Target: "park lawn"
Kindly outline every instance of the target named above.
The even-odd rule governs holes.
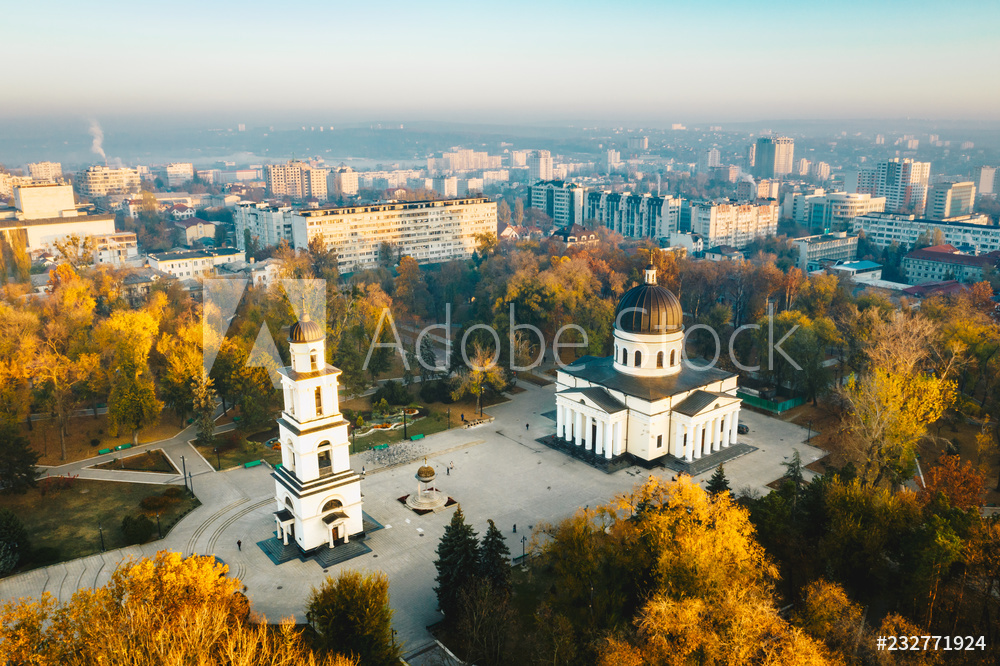
[[[264,460],[273,465],[281,462],[281,450],[272,450],[259,443],[253,446],[247,447],[239,444],[230,446],[223,438],[218,438],[217,446],[209,446],[195,441],[193,445],[202,456],[217,470],[224,470],[243,465],[248,462],[259,460]]]
[[[42,456],[39,461],[40,465],[56,466],[97,456],[98,450],[132,443],[131,432],[122,433],[116,437],[111,436],[108,428],[106,415],[100,415],[96,418],[90,415],[71,418],[67,426],[66,440],[67,456],[66,460],[61,460],[60,439],[56,423],[52,418],[33,422],[33,428],[29,429],[26,424],[21,424],[21,432],[29,441],[34,449]],[[162,418],[157,425],[140,430],[138,440],[140,444],[168,439],[177,435],[181,431],[174,418]],[[91,443],[95,439],[99,441],[96,445]]]
[[[162,449],[151,449],[144,452],[97,465],[91,467],[98,469],[121,470],[176,474],[180,473],[165,455]]]
[[[35,559],[21,565],[22,570],[83,557],[101,552],[100,524],[103,530],[105,549],[110,550],[128,545],[121,532],[122,519],[127,515],[137,516],[141,513],[140,502],[145,498],[161,494],[170,486],[159,484],[146,484],[76,479],[64,483],[63,488],[53,482],[43,494],[43,483],[21,495],[0,495],[0,508],[8,508],[23,519],[34,550],[42,548],[47,551],[42,560]],[[159,516],[164,535],[178,519],[201,503],[196,499],[185,496],[165,509]],[[149,516],[154,523],[156,516]],[[158,538],[154,530],[153,539]]]

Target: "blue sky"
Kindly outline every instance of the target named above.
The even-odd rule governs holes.
[[[995,33],[1000,17],[1000,2],[723,2],[365,2],[195,2],[147,3],[98,1],[89,3],[37,0],[4,8],[5,48],[12,65],[5,71],[0,117],[174,114],[256,121],[279,115],[333,123],[370,119],[434,119],[476,122],[584,120],[677,122],[750,120],[761,118],[922,118],[1000,120],[1000,42]]]

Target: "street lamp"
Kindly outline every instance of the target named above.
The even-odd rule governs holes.
[[[525,546],[527,539],[526,535],[521,537],[523,538],[521,540],[522,544],[522,564],[524,564],[526,555],[525,552]]]
[[[220,472],[221,470],[221,459],[219,451],[217,447],[214,447],[214,452],[216,453],[217,457],[217,468]]]
[[[106,551],[104,539],[103,535],[103,531],[101,523],[99,521],[99,531],[101,543],[101,548],[103,553],[104,552]]]
[[[181,458],[182,462],[182,478],[184,483],[187,490],[187,480],[186,463],[185,458],[182,454]]]
[[[403,439],[408,439],[407,431],[406,414],[406,409],[404,406],[402,409],[402,417],[404,430]]]
[[[158,511],[156,514],[157,525],[158,535],[161,540],[162,538],[162,533],[160,525],[160,516]]]
[[[194,496],[193,485],[193,473],[189,473],[189,490],[192,496]]]

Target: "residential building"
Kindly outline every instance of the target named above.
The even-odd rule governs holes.
[[[756,182],[751,179],[746,179],[737,182],[735,190],[735,198],[739,201],[752,201],[758,199],[778,199],[780,188],[780,182],[776,180],[766,179],[762,179]]]
[[[290,206],[279,206],[266,203],[241,202],[235,206],[234,215],[234,225],[237,247],[241,250],[247,251],[247,240],[255,242],[258,247],[274,247],[279,245],[283,239],[291,245],[293,241],[291,217],[293,210]]]
[[[457,196],[467,197],[481,195],[484,188],[484,182],[482,178],[463,178],[458,180],[457,189]]]
[[[708,261],[721,262],[721,261],[742,262],[746,260],[745,256],[742,252],[731,246],[727,245],[715,246],[704,251],[703,258]]]
[[[799,252],[797,267],[806,272],[816,270],[830,263],[856,260],[859,235],[845,232],[835,232],[826,234],[816,235],[797,238],[792,240]]]
[[[149,254],[147,259],[149,267],[181,279],[213,276],[218,274],[221,265],[246,259],[243,250],[231,248],[201,250],[186,250]]]
[[[996,189],[994,188],[994,184],[997,179],[997,175],[998,171],[996,167],[984,166],[977,170],[975,179],[979,193],[983,195],[996,193]]]
[[[741,168],[737,165],[724,165],[711,168],[712,178],[714,182],[726,182],[735,183],[739,179],[741,172]]]
[[[101,234],[92,236],[94,245],[93,252],[95,265],[110,265],[118,267],[125,265],[128,261],[138,259],[137,238],[134,232],[117,232],[109,234]]]
[[[428,172],[459,172],[489,169],[496,169],[502,167],[502,156],[491,156],[486,151],[480,152],[469,149],[461,149],[453,152],[444,152],[440,158],[428,158],[427,165]]]
[[[702,151],[699,155],[697,170],[699,174],[704,173],[710,173],[715,167],[719,167],[721,163],[721,153],[717,148],[713,147],[707,150]]]
[[[585,189],[575,183],[567,183],[563,181],[543,181],[529,187],[526,200],[528,207],[540,210],[553,219],[554,223],[559,226],[569,226],[575,224],[581,224],[584,220],[584,205],[586,194]]]
[[[379,256],[384,244],[388,244],[398,256],[409,255],[420,263],[435,263],[471,257],[477,246],[476,235],[486,233],[497,233],[496,203],[485,198],[471,198],[335,207],[296,211],[292,215],[293,246],[298,249],[306,249],[311,240],[318,238],[326,248],[337,253],[341,272],[347,272],[377,267],[380,261],[391,259]]]
[[[780,207],[774,202],[750,204],[739,204],[704,202],[691,203],[691,231],[702,236],[707,247],[713,247],[719,245],[730,245],[738,249],[744,248],[753,240],[761,237],[772,236],[776,233]]]
[[[245,261],[240,260],[224,264],[219,267],[219,276],[228,277],[246,278],[252,286],[266,288],[278,283],[280,277],[282,264],[281,260],[274,258],[270,258],[257,262],[251,257]]]
[[[83,196],[89,198],[104,197],[110,194],[138,192],[140,185],[140,176],[138,170],[125,167],[119,168],[113,168],[97,165],[88,168],[78,174],[75,184],[78,192]]]
[[[832,230],[839,231],[850,228],[854,217],[874,212],[883,212],[885,208],[885,197],[873,197],[869,194],[838,192],[825,193],[823,189],[816,189],[812,194],[796,192],[787,194],[783,203],[784,215],[797,223],[819,231],[827,232]]]
[[[164,166],[164,174],[168,187],[178,187],[192,180],[195,174],[193,163],[172,163]]]
[[[55,182],[62,179],[62,168],[60,162],[45,162],[31,163],[27,164],[28,175],[35,181],[42,181]]]
[[[971,214],[975,205],[976,185],[970,181],[965,182],[939,183],[929,187],[927,198],[926,216],[931,219],[945,219],[958,216]]]
[[[754,154],[754,176],[758,178],[773,178],[785,176],[793,172],[794,140],[788,137],[762,137],[757,139]]]
[[[1000,251],[995,250],[981,255],[972,255],[961,252],[951,244],[943,244],[912,251],[903,258],[902,267],[907,282],[914,285],[929,282],[955,280],[965,283],[982,281],[984,269],[996,269],[1000,260]]]
[[[527,159],[527,164],[529,171],[529,178],[530,182],[549,181],[553,180],[553,163],[550,151],[546,150],[537,150],[533,156]]]
[[[304,162],[296,160],[291,160],[285,165],[265,165],[264,170],[264,180],[267,193],[272,196],[286,196],[295,199],[315,198],[319,201],[326,201],[328,197],[327,186],[327,171],[323,169],[317,169]]]
[[[875,167],[860,169],[858,175],[857,192],[886,198],[886,212],[898,213],[922,215],[925,211],[930,169],[930,162],[916,162],[911,159],[892,158],[878,163]]]
[[[605,160],[605,172],[610,173],[621,168],[621,155],[619,151],[611,149],[606,151]]]
[[[556,228],[551,235],[552,239],[563,243],[568,246],[597,243],[599,240],[599,236],[596,230],[588,229],[578,224]]]
[[[196,212],[194,208],[181,203],[176,203],[168,209],[169,213],[174,220],[187,220],[195,217]]]
[[[648,150],[649,143],[648,142],[648,137],[644,136],[640,136],[636,137],[628,137],[628,149],[631,151],[644,151]]]
[[[596,219],[601,225],[628,238],[668,238],[671,232],[679,231],[682,205],[682,200],[669,195],[659,196],[648,194],[639,195],[626,192],[619,193],[607,190],[587,193],[584,220]]]
[[[34,180],[29,176],[18,176],[7,173],[0,172],[0,197],[6,198],[12,196],[15,188],[33,184]]]
[[[831,171],[830,165],[828,163],[820,161],[812,164],[810,168],[810,174],[816,179],[822,181],[829,180]]]
[[[356,196],[359,189],[359,182],[358,173],[348,166],[343,166],[332,170],[328,176],[328,190],[336,196]]]
[[[809,175],[810,171],[811,164],[810,160],[805,158],[801,158],[796,161],[796,165],[794,173],[799,176],[805,176]]]
[[[184,235],[184,244],[189,247],[196,241],[205,239],[209,239],[214,243],[216,228],[215,224],[200,218],[194,217],[191,218],[175,221],[174,226],[182,230]]]
[[[931,220],[918,218],[914,215],[907,215],[887,213],[871,213],[854,218],[853,225],[853,232],[863,232],[868,240],[881,247],[896,244],[909,247],[926,238],[933,238],[939,230],[942,242],[958,247],[968,246],[973,254],[980,254],[1000,249],[1000,226],[991,225],[988,215],[971,215],[945,220]]]
[[[433,190],[443,197],[449,198],[458,196],[458,189],[457,178],[453,176],[440,176],[433,179]]]
[[[513,168],[520,167],[526,167],[529,151],[523,150],[515,150],[509,152],[509,166]]]

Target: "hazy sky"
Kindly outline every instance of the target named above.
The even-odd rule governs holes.
[[[438,2],[270,2],[252,1],[96,2],[24,0],[4,6],[4,47],[9,63],[0,92],[0,117],[129,115],[152,113],[210,117],[229,122],[262,122],[279,117],[326,124],[371,119],[443,119],[468,121],[587,120],[680,122],[749,120],[760,118],[875,118],[1000,119],[1000,38],[1000,1],[784,2],[707,1],[695,2]]]

